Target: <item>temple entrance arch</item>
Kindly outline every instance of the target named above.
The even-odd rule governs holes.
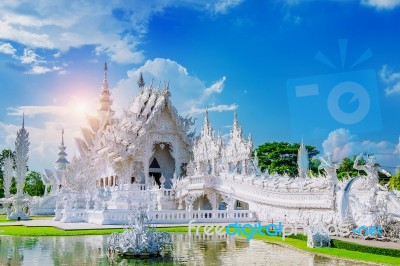
[[[154,178],[150,181],[156,183],[160,188],[161,184],[160,179],[162,175],[165,177],[165,188],[171,188],[171,180],[175,171],[175,160],[172,155],[172,147],[171,143],[163,142],[153,142],[153,154],[150,158],[149,163],[149,176]]]
[[[200,196],[194,201],[193,208],[196,210],[212,210],[212,206],[208,198],[204,195]]]

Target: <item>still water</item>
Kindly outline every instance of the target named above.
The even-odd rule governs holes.
[[[22,265],[33,266],[38,265],[42,266],[53,265],[244,265],[343,265],[361,265],[363,264],[317,256],[283,247],[278,245],[265,243],[257,240],[246,241],[245,239],[231,237],[225,238],[194,236],[190,237],[186,234],[173,234],[173,250],[170,255],[166,254],[160,258],[143,260],[135,259],[120,259],[113,262],[108,258],[106,250],[107,236],[85,236],[63,237],[18,237],[0,236],[0,265]]]

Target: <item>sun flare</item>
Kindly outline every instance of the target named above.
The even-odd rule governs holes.
[[[78,115],[85,115],[87,113],[88,109],[87,104],[81,101],[74,103],[74,112]]]

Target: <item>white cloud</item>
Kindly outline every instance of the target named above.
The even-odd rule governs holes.
[[[222,78],[213,84],[205,90],[205,95],[209,95],[213,93],[221,93],[224,87],[224,83],[226,79],[226,78],[224,75]]]
[[[122,107],[127,108],[132,98],[137,91],[137,79],[142,71],[147,86],[153,82],[153,86],[163,86],[165,81],[169,83],[173,101],[179,112],[187,114],[192,114],[199,113],[199,110],[204,110],[204,103],[214,94],[219,94],[222,92],[226,78],[225,76],[207,88],[202,81],[188,72],[186,68],[173,60],[160,58],[156,58],[153,60],[147,60],[142,67],[128,71],[127,78],[119,81],[113,90],[112,94],[116,104],[114,108]],[[230,111],[236,109],[237,105],[230,105],[223,104],[208,108],[210,111]],[[117,109],[116,112],[122,112]]]
[[[25,73],[32,74],[43,74],[51,72],[58,72],[60,74],[65,74],[65,71],[63,67],[57,66],[49,66],[52,64],[44,60],[37,54],[36,54],[34,50],[27,48],[25,48],[22,55],[18,57],[16,55],[13,57],[19,58],[19,59],[22,64],[26,64],[30,66],[30,69]]]
[[[42,62],[44,61],[41,61],[39,56],[32,50],[30,49],[24,49],[23,55],[20,58],[22,64],[30,64]]]
[[[361,0],[361,3],[364,5],[373,7],[377,9],[392,9],[400,5],[400,0]]]
[[[9,43],[0,43],[0,53],[2,53],[10,55],[15,55],[16,51],[16,49]]]
[[[212,5],[212,11],[216,14],[224,14],[228,12],[231,9],[237,6],[243,2],[243,0],[221,0],[219,1],[218,1]]]
[[[349,130],[342,128],[330,132],[326,140],[323,141],[322,146],[324,150],[324,154],[330,152],[335,160],[341,160],[345,157],[354,155],[354,144],[356,136],[351,135]]]
[[[205,108],[201,108],[193,107],[187,112],[190,114],[203,114],[207,110],[210,112],[214,112],[233,111],[237,109],[238,107],[238,105],[234,104],[229,105],[221,104],[222,105],[213,106]]]
[[[70,114],[71,110],[69,107],[65,106],[19,106],[21,107],[12,108],[12,107],[8,108],[8,115],[16,116],[20,116],[23,114],[30,116],[33,116],[43,114],[63,115],[67,115]]]
[[[396,154],[400,154],[400,143],[397,145],[391,142],[387,141],[381,141],[377,142],[369,140],[364,140],[360,141],[358,136],[351,134],[348,129],[341,128],[330,132],[326,140],[323,141],[322,146],[324,150],[324,153],[332,153],[334,160],[340,161],[346,157],[351,157],[355,155],[358,155],[363,152],[371,153],[375,154],[377,158],[377,162],[384,167],[388,167],[388,171],[394,171],[396,167],[400,165],[399,156],[396,156]]]
[[[77,48],[86,45],[93,46],[96,55],[105,54],[112,61],[123,64],[144,62],[144,53],[138,47],[147,31],[149,21],[153,15],[161,13],[168,7],[183,6],[217,14],[222,14],[241,3],[241,0],[212,0],[208,1],[196,0],[160,0],[146,1],[138,0],[126,1],[122,0],[104,1],[100,4],[94,0],[83,1],[77,0],[44,0],[36,1],[34,5],[28,0],[21,0],[14,3],[0,3],[0,39],[5,39],[17,42],[31,49],[41,48],[55,50],[53,54],[58,55],[58,51],[66,52],[72,48]]]
[[[400,72],[392,72],[394,71],[388,69],[387,65],[383,65],[379,73],[379,75],[383,83],[387,86],[385,89],[385,93],[387,96],[400,93]]]

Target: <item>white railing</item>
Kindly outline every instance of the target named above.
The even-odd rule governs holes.
[[[86,210],[84,209],[67,209],[62,211],[62,215],[61,222],[70,223],[82,222],[86,222],[88,217],[88,214]]]
[[[132,183],[134,184],[123,184],[122,186],[123,190],[138,191],[142,191],[146,190],[146,185],[144,184]]]
[[[245,210],[234,210],[230,211],[222,210],[195,210],[191,211],[179,210],[165,210],[159,211],[155,210],[148,212],[148,218],[155,224],[188,224],[192,219],[196,223],[213,223],[244,222],[252,222],[257,220],[255,213],[253,211]],[[104,211],[87,211],[87,220],[89,223],[104,224],[128,224],[131,217],[131,212],[128,210],[123,210],[112,209]]]

